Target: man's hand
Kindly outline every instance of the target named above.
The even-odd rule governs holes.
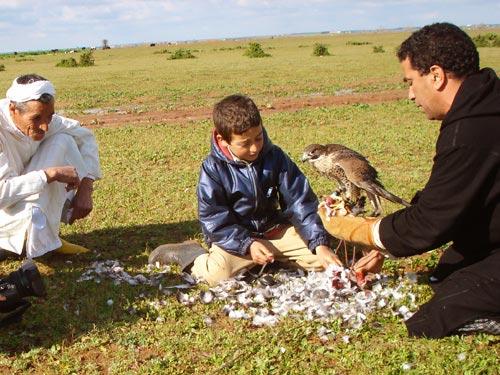
[[[78,174],[75,167],[71,166],[62,166],[58,167],[51,167],[44,170],[47,177],[47,183],[51,183],[55,181],[63,183],[66,183],[66,190],[69,191],[78,188],[80,181]]]
[[[316,247],[316,254],[321,262],[324,268],[326,269],[329,265],[334,264],[342,267],[342,263],[335,253],[327,246],[323,245],[321,245]]]
[[[250,254],[253,261],[257,264],[263,265],[265,264],[274,262],[274,257],[273,253],[266,245],[266,244],[258,239],[255,239],[250,246]]]
[[[318,209],[318,213],[326,230],[335,237],[349,242],[366,246],[373,248],[377,247],[374,241],[372,231],[373,226],[377,221],[378,219],[369,217],[367,218],[363,217],[345,216],[335,216],[328,218],[326,216],[326,210],[324,206],[322,206]]]
[[[356,273],[362,273],[363,275],[367,273],[378,273],[381,271],[384,261],[385,257],[383,255],[380,251],[373,249],[366,255],[360,259],[354,264],[353,269]]]
[[[71,206],[73,210],[68,224],[73,224],[74,221],[85,217],[92,211],[93,207],[92,193],[93,191],[93,180],[89,178],[83,178],[76,193]]]

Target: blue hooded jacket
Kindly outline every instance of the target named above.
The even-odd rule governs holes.
[[[212,139],[211,152],[202,163],[197,191],[199,218],[206,243],[210,246],[214,244],[235,255],[246,255],[254,238],[261,238],[265,232],[278,224],[292,224],[312,252],[318,245],[329,245],[328,236],[317,213],[318,201],[307,180],[294,162],[277,146],[272,144],[264,128],[264,145],[259,157],[251,163],[233,160],[224,153],[217,143],[214,135]]]

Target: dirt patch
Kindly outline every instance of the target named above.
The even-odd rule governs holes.
[[[116,127],[129,124],[172,123],[203,120],[211,118],[212,108],[199,108],[197,109],[180,109],[168,111],[154,111],[138,113],[128,113],[124,111],[120,111],[112,113],[101,113],[82,115],[74,117],[84,125],[92,128],[107,127]],[[277,99],[269,105],[263,106],[260,109],[264,115],[279,112],[294,112],[306,108],[328,107],[366,103],[371,104],[394,101],[402,99],[406,97],[406,90],[391,90],[388,91],[340,95]]]

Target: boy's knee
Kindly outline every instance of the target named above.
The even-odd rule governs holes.
[[[223,280],[229,279],[232,275],[229,265],[223,257],[218,257],[217,254],[211,253],[209,254],[204,254],[196,258],[194,262],[193,266],[191,270],[192,274],[197,278],[202,280],[207,283],[211,286],[214,286]]]

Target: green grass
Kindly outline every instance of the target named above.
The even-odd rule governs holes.
[[[15,75],[36,72],[52,80],[56,86],[58,97],[58,108],[63,108],[69,113],[74,112],[78,113],[88,108],[159,109],[186,108],[210,106],[228,93],[240,92],[250,95],[259,103],[266,103],[280,97],[307,97],[311,95],[331,95],[342,89],[351,89],[358,92],[403,88],[400,68],[394,52],[396,47],[410,34],[406,33],[371,33],[354,37],[350,34],[338,35],[325,35],[257,40],[266,52],[272,48],[272,57],[264,59],[250,59],[244,56],[241,49],[228,49],[241,45],[242,41],[225,41],[194,43],[174,47],[198,50],[196,59],[168,60],[164,55],[154,53],[165,49],[165,45],[99,50],[94,51],[95,66],[83,69],[63,69],[55,67],[57,61],[75,55],[58,53],[37,56],[34,62],[20,64],[11,59],[2,60],[9,74],[0,74],[0,87],[7,89]],[[500,70],[500,48],[480,48],[481,64]],[[333,56],[326,59],[319,59],[311,54],[311,48],[299,48],[302,44],[311,46],[315,43],[327,44]],[[373,54],[373,45],[383,45],[387,53]],[[345,45],[354,39],[373,43],[371,45]],[[221,47],[229,50],[220,51]]]
[[[131,274],[144,272],[150,250],[163,243],[202,238],[196,216],[196,187],[200,163],[209,151],[209,139],[212,125],[208,120],[174,124],[130,125],[96,130],[104,178],[96,184],[94,210],[89,218],[61,231],[64,238],[92,248],[95,252],[75,257],[47,256],[36,259],[48,288],[47,299],[34,301],[21,323],[4,330],[0,338],[0,373],[89,374],[190,374],[498,374],[500,351],[498,338],[486,335],[429,340],[408,338],[404,325],[397,317],[374,313],[360,331],[350,333],[351,343],[345,344],[341,338],[344,331],[336,321],[328,325],[336,334],[335,340],[322,344],[315,333],[320,323],[286,319],[273,328],[253,328],[247,321],[232,321],[221,313],[221,304],[181,306],[173,296],[165,297],[152,287],[117,285],[106,279],[100,284],[76,281],[95,259],[119,259]],[[3,60],[9,72],[0,74],[0,80],[6,89],[15,73],[36,72],[53,79],[58,90],[58,107],[70,111],[94,107],[140,105],[150,108],[193,107],[210,105],[222,96],[238,91],[248,93],[260,101],[283,97],[306,96],[316,92],[328,94],[339,88],[349,87],[377,92],[388,87],[400,87],[401,78],[397,62],[391,51],[403,38],[402,34],[366,34],[358,39],[383,45],[388,54],[372,54],[372,45],[346,46],[352,35],[262,40],[263,48],[274,47],[271,58],[260,61],[243,57],[241,49],[219,51],[237,45],[237,41],[197,44],[199,59],[167,61],[164,54],[153,54],[164,47],[95,51],[96,66],[83,69],[57,69],[52,65],[63,56],[42,55],[20,64],[10,59]],[[341,143],[367,155],[387,189],[407,199],[426,183],[430,171],[439,122],[429,122],[411,102],[399,101],[374,105],[364,104],[276,113],[263,119],[272,141],[281,146],[304,171],[318,195],[330,193],[335,185],[298,161],[303,148],[310,143]],[[435,265],[438,251],[429,255],[385,263],[385,272],[394,276],[411,269],[424,274]],[[482,65],[500,68],[499,49],[480,49]],[[310,47],[316,42],[327,43],[335,55],[327,59],[313,58]],[[419,304],[424,302],[432,295],[427,284],[416,285]],[[0,263],[0,275],[19,268],[20,261],[9,260]],[[384,201],[385,213],[393,212],[401,207]],[[154,309],[148,304],[160,300],[167,302],[160,310]],[[166,280],[170,285],[179,282],[179,274],[174,273]],[[207,327],[202,319],[209,315],[215,323]],[[404,363],[413,364],[409,372],[402,369]],[[128,312],[130,307],[137,309],[135,315]],[[458,355],[463,353],[467,359],[460,361]],[[113,306],[105,304],[111,297]]]

